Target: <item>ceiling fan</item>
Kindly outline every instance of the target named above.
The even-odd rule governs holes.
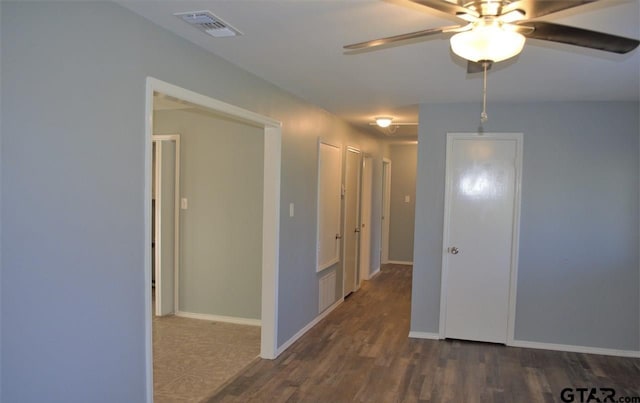
[[[451,15],[461,20],[459,25],[429,29],[352,44],[343,47],[347,50],[358,50],[369,49],[397,42],[445,33],[455,33],[450,40],[452,51],[468,61],[467,73],[473,73],[484,71],[484,92],[486,105],[486,72],[493,64],[513,57],[520,53],[527,38],[557,42],[622,54],[629,52],[640,44],[639,40],[554,23],[531,20],[550,14],[599,0],[408,0],[416,3]],[[482,110],[482,120],[486,121],[486,111]]]

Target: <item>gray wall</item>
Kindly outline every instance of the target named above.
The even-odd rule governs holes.
[[[389,261],[413,262],[415,209],[417,154],[417,144],[398,144],[390,146],[390,158],[392,162],[391,175],[389,236]],[[405,203],[405,196],[410,196],[410,201]]]
[[[188,210],[180,210],[180,256],[179,303],[180,311],[216,315],[260,319],[261,297],[263,159],[263,129],[197,111],[169,110],[154,112],[154,134],[181,134],[181,197],[188,198]]]
[[[145,77],[150,76],[283,121],[278,344],[282,344],[316,317],[318,308],[318,280],[314,269],[316,225],[316,161],[318,136],[357,146],[374,157],[378,167],[381,152],[379,144],[327,112],[304,102],[111,2],[3,2],[0,29],[2,56],[2,212],[2,399],[7,402],[141,402],[145,400],[144,268],[144,147]],[[379,170],[375,173],[374,200],[380,200]],[[287,214],[290,201],[296,204],[296,217]],[[380,203],[374,203],[374,216],[380,216]],[[377,228],[372,240],[379,243]]]
[[[629,350],[639,350],[639,259],[638,255],[639,229],[639,136],[638,103],[534,103],[505,105],[492,104],[485,131],[524,132],[522,199],[515,338],[519,340]],[[419,148],[412,312],[412,331],[438,332],[442,243],[446,132],[476,132],[478,127],[480,103],[442,105],[422,105],[420,111]]]
[[[2,389],[2,337],[2,302],[3,298],[2,287],[2,242],[1,238],[2,220],[2,177],[2,164],[0,161],[0,401],[1,403],[3,394]],[[2,97],[0,93],[0,157],[2,154],[2,135],[4,128],[4,121],[2,117],[3,113],[2,104],[3,95]],[[0,37],[0,90],[2,87],[2,64],[2,43]],[[2,3],[0,0],[0,23],[2,20]]]

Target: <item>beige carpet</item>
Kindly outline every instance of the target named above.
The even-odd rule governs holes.
[[[169,316],[167,317],[154,317],[153,322],[154,397],[154,403],[196,403],[212,395],[219,386],[232,377],[259,355],[260,345],[260,327],[239,325]]]

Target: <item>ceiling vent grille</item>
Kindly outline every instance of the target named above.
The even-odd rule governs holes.
[[[243,34],[240,31],[228,24],[208,10],[203,11],[183,12],[173,14],[176,16],[200,30],[212,36],[217,38],[238,36]]]

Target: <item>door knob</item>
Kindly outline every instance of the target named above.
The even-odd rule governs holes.
[[[450,253],[456,255],[459,253],[459,249],[456,247],[450,247],[449,250]]]
[[[354,232],[359,233],[360,232],[360,228],[355,228]]]

